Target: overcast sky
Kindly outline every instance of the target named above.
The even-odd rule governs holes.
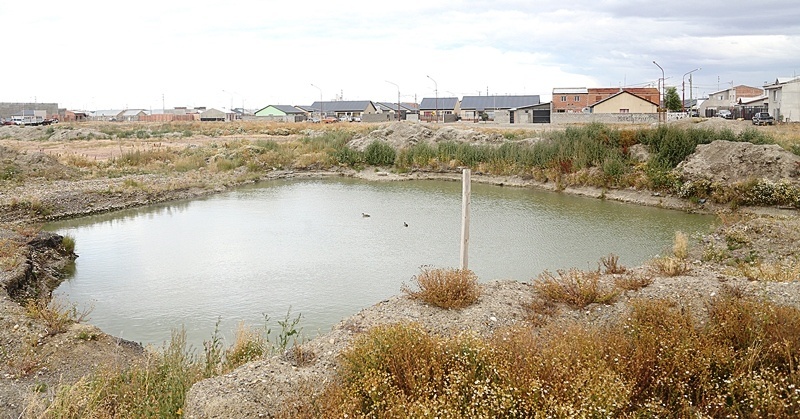
[[[83,1],[77,2],[42,0],[35,2],[0,2],[0,39],[4,39],[0,69],[0,102],[56,102],[62,107],[87,110],[135,108],[156,109],[188,106],[260,108],[272,104],[307,105],[318,99],[397,101],[398,86],[402,101],[421,101],[423,97],[466,95],[537,94],[548,102],[554,87],[655,87],[662,73],[653,60],[663,67],[667,86],[675,86],[689,98],[689,77],[684,74],[693,70],[693,97],[741,84],[761,87],[765,82],[800,73],[800,0],[666,2],[646,0],[452,0],[246,1],[192,0]]]

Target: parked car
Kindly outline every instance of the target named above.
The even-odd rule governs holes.
[[[692,117],[699,117],[700,115],[698,111],[697,110],[693,110],[689,112],[689,116]]]
[[[767,112],[759,112],[754,114],[752,118],[752,123],[755,125],[774,125],[774,118]]]
[[[335,123],[339,121],[336,117],[329,116],[329,117],[324,118],[323,121],[325,123]]]
[[[719,110],[717,114],[717,116],[725,119],[732,119],[733,117],[731,111],[727,110]]]

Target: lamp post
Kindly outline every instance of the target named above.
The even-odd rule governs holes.
[[[323,98],[322,89],[312,83],[311,86],[316,88],[319,90],[320,94],[320,108],[319,112],[320,118],[320,123],[322,122],[323,116]]]
[[[428,75],[425,76],[430,79],[434,82],[435,86],[435,114],[437,121],[436,121],[438,124],[438,83],[432,78]]]
[[[399,122],[401,120],[400,113],[400,94],[399,85],[390,81],[386,80],[386,82],[395,86],[396,86],[397,90],[398,99],[397,102],[397,108],[396,113],[397,111],[397,118]]]
[[[665,89],[664,90],[665,75],[664,70],[654,59],[653,63],[661,69],[662,74],[662,78],[660,79],[661,95],[661,107],[663,108],[665,104],[665,97],[664,93]]]
[[[690,103],[691,101],[691,73],[702,69],[699,67],[684,74],[682,80],[682,110],[686,111],[685,100],[685,77],[690,74]]]

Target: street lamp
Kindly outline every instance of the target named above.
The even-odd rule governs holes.
[[[691,86],[691,73],[695,72],[696,71],[701,70],[701,66],[684,74],[682,80],[682,101],[683,105],[682,110],[686,111],[685,110],[685,79],[686,75],[690,75],[690,103],[692,99]]]
[[[438,122],[438,83],[432,78],[428,75],[425,76],[430,79],[434,82],[435,86],[435,113],[437,120],[437,124]]]
[[[319,112],[320,118],[320,123],[322,122],[323,116],[323,98],[322,89],[312,83],[311,86],[316,88],[319,90],[320,94],[320,108]]]
[[[665,90],[664,86],[665,80],[665,76],[663,68],[654,60],[653,63],[661,69],[662,74],[661,83],[660,81],[661,91],[661,104],[662,110],[665,105],[665,93],[664,95]]]
[[[399,85],[390,81],[386,80],[386,82],[393,85],[397,87],[398,100],[397,101],[397,118],[399,122],[401,120],[400,113],[400,94]]]

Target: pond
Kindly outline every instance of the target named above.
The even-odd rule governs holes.
[[[404,283],[410,285],[422,266],[459,267],[461,227],[461,182],[431,181],[373,182],[339,178],[335,179],[268,181],[197,200],[177,202],[52,223],[46,229],[75,237],[77,258],[74,274],[53,293],[82,307],[92,307],[90,322],[109,334],[134,341],[159,345],[170,339],[171,331],[185,327],[188,342],[197,347],[210,338],[219,319],[219,331],[229,340],[239,322],[264,327],[266,314],[272,327],[291,310],[291,317],[302,314],[303,335],[313,337],[360,310],[398,293]],[[572,268],[595,269],[600,258],[614,252],[623,264],[633,267],[670,248],[675,231],[707,232],[714,217],[522,188],[499,187],[472,183],[469,266],[483,282],[497,279],[534,280],[542,271]]]

